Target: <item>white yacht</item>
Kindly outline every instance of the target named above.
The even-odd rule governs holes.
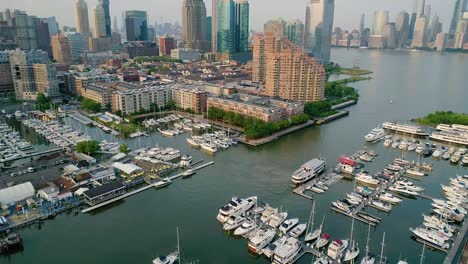
[[[452,231],[444,226],[438,225],[433,223],[425,222],[424,221],[423,226],[429,229],[434,230],[438,232],[439,232],[439,234],[443,235],[450,239],[452,239],[453,235],[454,235]]]
[[[325,161],[318,159],[312,159],[306,163],[301,166],[301,168],[295,171],[292,176],[292,182],[295,184],[301,184],[308,181],[313,178],[320,174],[325,168]]]
[[[332,205],[337,208],[343,211],[348,212],[350,211],[350,207],[345,203],[341,201],[336,201],[332,202]]]
[[[355,180],[360,183],[365,184],[371,185],[374,186],[379,184],[379,180],[378,180],[374,178],[370,175],[369,174],[364,172],[360,172],[355,176]]]
[[[275,230],[270,228],[269,228],[265,230],[263,229],[257,230],[257,231],[250,239],[248,244],[248,248],[251,252],[255,253],[260,254],[262,249],[266,247],[273,240],[275,236]]]
[[[244,199],[242,199],[235,197],[233,197],[229,203],[221,208],[217,216],[217,220],[223,223],[227,222],[231,216],[232,216],[236,217],[241,215],[252,208],[255,204],[257,200],[257,196],[255,196]]]
[[[287,264],[291,262],[299,253],[302,247],[301,242],[297,239],[293,237],[289,237],[286,241],[286,243],[275,250],[274,258],[273,263],[276,264]]]
[[[426,176],[425,175],[425,173],[420,171],[415,168],[414,169],[410,168],[405,170],[405,173],[411,176],[420,177]]]
[[[394,141],[390,138],[386,138],[388,139],[385,139],[384,143],[384,147],[388,147],[387,148],[391,146],[393,142]]]
[[[435,140],[463,145],[468,146],[468,134],[463,135],[463,134],[447,132],[434,132],[428,137],[434,140]]]
[[[386,134],[384,129],[379,126],[371,130],[371,132],[365,136],[365,140],[368,142],[372,142],[373,143],[378,141],[384,138]]]
[[[245,235],[246,234],[253,230],[256,226],[254,221],[250,220],[246,220],[248,221],[244,221],[241,226],[240,226],[234,231],[234,235],[239,236]]]
[[[308,242],[310,242],[320,237],[320,235],[321,235],[325,217],[323,217],[321,225],[317,229],[313,230],[314,226],[315,214],[315,201],[314,201],[311,213],[309,217],[309,220],[307,229],[306,236],[304,241],[307,243]]]
[[[282,223],[280,227],[279,226],[279,231],[283,233],[284,234],[288,233],[292,228],[298,224],[299,220],[298,218],[291,218],[293,219],[288,219]]]
[[[410,190],[403,186],[390,186],[388,189],[391,191],[401,194],[413,196],[415,196],[419,195],[419,193],[414,191]]]
[[[174,252],[166,256],[161,256],[153,260],[153,264],[174,264],[179,259],[178,257],[178,253],[176,252]]]
[[[205,142],[200,145],[202,149],[211,153],[216,153],[218,150],[216,145],[212,143],[207,143]]]
[[[290,236],[293,237],[298,238],[305,232],[307,228],[307,224],[303,223],[304,224],[300,224],[293,228],[290,232]]]
[[[225,224],[224,222],[223,228],[224,230],[229,231],[237,228],[242,225],[242,224],[245,220],[245,218],[241,216],[231,216],[227,222]]]
[[[397,184],[395,185],[402,186],[408,189],[416,192],[420,192],[424,191],[424,188],[417,186],[412,182],[408,180],[400,180],[395,183]]]
[[[340,259],[348,246],[348,241],[346,240],[334,240],[329,246],[327,251],[327,255],[334,260]]]
[[[279,212],[272,215],[268,224],[272,227],[274,228],[278,228],[286,219],[288,215],[288,213],[286,212]]]
[[[273,215],[279,212],[277,208],[270,207],[272,206],[267,206],[264,211],[263,211],[261,216],[260,219],[263,223],[268,223]]]
[[[376,208],[382,211],[386,212],[390,212],[392,208],[392,205],[388,203],[382,201],[376,200],[372,200],[370,203]]]
[[[201,144],[202,143],[197,140],[193,138],[187,138],[186,140],[188,144],[190,144],[192,147],[199,148]]]
[[[420,136],[428,136],[429,134],[427,132],[423,131],[421,127],[417,126],[400,124],[396,123],[386,122],[381,126],[385,129],[392,130],[398,132],[406,133],[415,135]]]
[[[385,192],[385,193],[379,195],[378,198],[382,201],[387,202],[393,204],[398,204],[403,201],[401,199],[397,197],[396,197],[390,193]]]
[[[414,235],[420,239],[421,239],[426,243],[430,245],[438,247],[444,249],[448,249],[450,248],[450,244],[448,243],[449,239],[445,236],[441,236],[437,231],[430,230],[423,228],[410,228],[410,230]]]
[[[262,250],[262,255],[263,253],[266,257],[271,258],[273,257],[275,252],[277,249],[285,244],[288,238],[288,236],[283,236],[279,238]]]

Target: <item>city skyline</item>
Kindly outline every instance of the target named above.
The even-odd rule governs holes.
[[[337,26],[350,29],[354,28],[359,29],[360,15],[365,12],[366,17],[372,17],[375,10],[388,10],[390,14],[390,20],[394,20],[400,11],[406,11],[410,13],[416,10],[416,2],[405,0],[396,0],[391,4],[367,0],[356,0],[351,4],[345,0],[335,0],[335,14],[334,27]],[[128,6],[128,2],[121,0],[110,0],[110,13],[111,17],[120,15],[123,11],[130,10],[144,10],[148,12],[149,20],[149,24],[162,21],[169,21],[181,23],[180,13],[182,1],[174,1],[156,0],[152,1],[146,0],[139,0],[132,2],[132,7]],[[264,23],[269,19],[281,17],[287,19],[299,19],[304,22],[304,15],[307,1],[303,0],[292,0],[284,3],[280,2],[270,9],[269,0],[257,0],[250,5],[251,13],[256,15],[251,17],[250,28],[257,31],[262,31]],[[44,4],[39,6],[32,4],[31,0],[5,0],[0,5],[0,9],[21,9],[33,14],[41,17],[56,16],[61,26],[65,25],[70,26],[75,26],[75,18],[59,10],[73,10],[75,1],[59,2],[48,0],[43,0]],[[431,4],[432,14],[437,14],[443,24],[443,31],[448,31],[455,1],[453,4],[447,5],[446,0],[426,0],[426,4]],[[97,0],[87,0],[90,15],[92,13],[92,8],[99,3]],[[205,4],[207,11],[207,15],[211,15],[211,0],[205,0]],[[371,20],[366,19],[366,27],[371,27]],[[161,5],[164,5],[164,12],[161,12]],[[93,25],[92,17],[90,17],[90,25]],[[119,20],[119,25],[123,22]],[[49,8],[53,5],[54,9]]]

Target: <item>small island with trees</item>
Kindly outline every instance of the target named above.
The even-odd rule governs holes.
[[[462,113],[457,113],[450,111],[436,111],[438,112],[431,113],[421,118],[417,118],[413,120],[411,120],[419,124],[429,126],[435,127],[440,124],[446,124],[450,125],[455,124],[460,125],[464,125],[468,126],[468,114]]]

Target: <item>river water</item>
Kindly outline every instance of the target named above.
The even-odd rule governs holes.
[[[371,129],[385,121],[406,121],[436,110],[449,110],[468,113],[468,79],[466,72],[468,65],[467,55],[417,52],[333,49],[332,60],[343,66],[350,67],[356,65],[374,72],[372,80],[353,84],[361,94],[360,103],[350,108],[350,116],[319,127],[309,128],[284,137],[272,143],[256,148],[240,145],[211,156],[189,147],[185,141],[185,136],[164,138],[157,134],[144,138],[129,140],[129,144],[133,149],[150,145],[172,146],[192,155],[195,160],[213,160],[216,164],[200,171],[190,179],[178,180],[167,188],[160,190],[151,189],[89,214],[69,215],[60,215],[53,220],[44,222],[40,229],[34,227],[20,231],[24,240],[25,250],[8,258],[0,258],[0,263],[44,263],[55,264],[110,263],[114,264],[135,263],[150,263],[156,256],[173,251],[176,246],[176,226],[179,230],[183,261],[198,260],[202,263],[269,263],[265,258],[250,255],[247,250],[247,240],[237,239],[224,232],[215,217],[219,208],[234,195],[241,197],[256,195],[261,200],[288,211],[290,216],[299,217],[303,222],[307,221],[311,206],[311,201],[291,193],[290,174],[306,161],[312,158],[322,156],[327,160],[329,168],[335,165],[340,154],[351,154],[365,146],[363,136]],[[419,263],[422,245],[410,238],[409,227],[419,226],[422,222],[422,213],[430,214],[431,208],[429,200],[417,199],[406,199],[388,214],[368,208],[368,212],[383,218],[379,225],[371,230],[370,248],[377,256],[380,252],[382,233],[386,232],[384,255],[388,256],[390,263],[396,263],[400,257],[411,263]],[[316,223],[325,215],[325,231],[335,238],[350,238],[351,220],[330,210],[331,201],[342,198],[354,188],[352,182],[343,180],[333,185],[326,194],[316,195]],[[436,161],[429,158],[424,161],[434,163],[434,172],[416,183],[426,189],[426,194],[435,197],[442,197],[440,183],[446,183],[457,174],[468,174],[467,168],[451,166],[447,161]],[[382,168],[391,160],[399,155],[397,149],[383,149],[382,142],[368,147],[381,154],[377,159],[365,168],[373,173]],[[355,234],[363,257],[367,233],[367,225],[356,221]],[[424,263],[441,263],[446,255],[436,251],[426,250]],[[89,127],[89,132],[100,140],[113,137]],[[297,263],[311,263],[311,257],[305,256]],[[417,159],[413,153],[408,155],[408,159]]]

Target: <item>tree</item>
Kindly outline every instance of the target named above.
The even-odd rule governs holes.
[[[119,152],[121,153],[128,154],[129,152],[128,145],[124,144],[121,144],[119,147]]]
[[[173,100],[169,101],[168,101],[164,108],[166,109],[164,110],[176,110],[177,106],[176,102]]]
[[[50,98],[45,96],[43,93],[39,93],[37,96],[36,103],[36,109],[42,111],[44,111],[50,108],[51,103],[51,99]]]
[[[96,113],[100,111],[101,109],[101,104],[92,100],[93,99],[85,98],[81,103],[81,107],[92,112]]]
[[[117,110],[115,113],[116,115],[122,117],[122,111],[121,110]]]
[[[98,141],[92,140],[90,141],[83,141],[78,143],[76,147],[77,152],[80,153],[84,153],[88,155],[93,155],[100,150],[100,146]]]
[[[155,103],[151,103],[150,106],[150,112],[159,112],[159,106]]]
[[[106,104],[104,109],[107,111],[110,111],[112,107],[113,106],[109,103]]]
[[[318,117],[320,113],[330,111],[332,106],[330,102],[326,101],[318,101],[316,102],[311,102],[305,103],[304,108],[304,113],[308,115],[309,115],[310,118],[317,117]]]

